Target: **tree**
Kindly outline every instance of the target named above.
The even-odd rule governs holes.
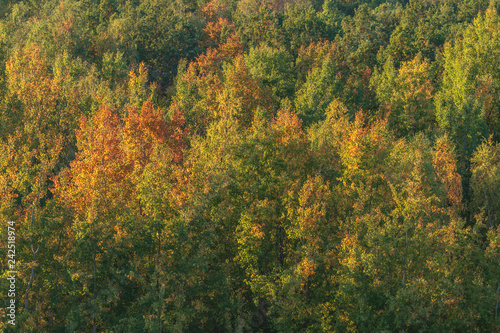
[[[343,86],[346,81],[344,60],[340,50],[333,44],[327,42],[324,44],[312,44],[304,51],[307,52],[304,56],[299,55],[297,65],[302,72],[302,66],[311,66],[309,61],[312,61],[312,68],[307,73],[306,80],[296,93],[295,106],[297,112],[303,120],[305,125],[308,126],[325,118],[325,112],[327,107],[334,99],[342,96]],[[308,60],[310,53],[312,57]],[[319,47],[319,51],[314,49]]]
[[[346,85],[348,88],[344,89],[344,101],[348,107],[357,110],[362,109],[370,113],[377,108],[374,91],[370,88],[370,78],[377,63],[377,59],[376,55],[379,50],[389,43],[390,34],[398,22],[401,8],[398,4],[394,5],[390,3],[385,3],[373,9],[365,3],[356,9],[354,17],[346,17],[342,22],[342,37],[337,36],[338,45],[344,55],[348,70],[348,75],[346,78]]]
[[[445,49],[445,69],[442,88],[436,99],[436,114],[439,126],[448,132],[457,144],[460,154],[465,157],[470,157],[483,138],[498,132],[498,108],[496,86],[500,66],[497,54],[499,53],[499,25],[498,16],[495,9],[491,7],[483,14],[479,14],[472,25],[467,28],[464,34],[464,39],[456,41],[455,46],[447,45]]]
[[[265,46],[251,49],[245,57],[245,63],[248,68],[248,72],[254,77],[259,78],[264,86],[269,87],[272,91],[275,104],[279,104],[283,99],[288,99],[293,98],[295,88],[294,61],[293,57],[283,48],[277,49]]]
[[[378,99],[382,109],[388,113],[389,125],[395,132],[398,136],[404,136],[426,130],[429,131],[433,128],[435,121],[433,97],[433,85],[428,63],[417,57],[411,61],[402,63],[401,67],[397,71],[394,67],[393,61],[389,58],[384,65],[383,73],[375,72],[371,80],[371,84],[376,90]]]
[[[500,208],[499,204],[500,200],[498,190],[500,183],[500,145],[494,143],[490,140],[483,143],[477,148],[471,160],[472,166],[471,186],[473,191],[473,201],[477,213],[483,215],[489,228],[499,225],[500,219]]]

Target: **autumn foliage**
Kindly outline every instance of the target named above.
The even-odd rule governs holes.
[[[7,220],[15,222],[15,255],[6,237],[1,238],[2,292],[10,289],[11,259],[16,256],[16,294],[0,304],[0,318],[12,298],[16,300],[16,325],[0,322],[0,332],[494,332],[499,331],[500,249],[500,25],[498,1],[357,1],[149,0],[49,0],[41,1],[3,1],[0,12],[0,230],[10,237]]]

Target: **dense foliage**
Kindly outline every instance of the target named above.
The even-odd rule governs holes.
[[[500,243],[500,2],[481,0],[392,1],[364,0],[1,0],[0,5],[0,153],[1,289],[6,299],[0,305],[0,332],[494,332],[499,330]],[[16,222],[17,304],[16,326],[7,324],[7,220]]]

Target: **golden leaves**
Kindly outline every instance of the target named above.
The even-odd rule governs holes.
[[[271,122],[270,126],[275,132],[282,134],[276,139],[285,146],[297,139],[305,143],[305,137],[304,133],[302,129],[302,122],[296,114],[292,112],[285,110],[279,110],[277,115]]]
[[[457,172],[456,159],[452,144],[446,136],[438,140],[436,144],[436,148],[433,154],[433,163],[434,169],[438,178],[443,184],[446,190],[448,203],[453,207],[460,211],[462,207],[461,200],[462,202],[462,182],[460,174]]]
[[[61,199],[80,213],[83,213],[98,203],[106,203],[109,209],[116,207],[131,206],[134,200],[130,199],[136,191],[146,166],[151,164],[149,173],[163,168],[157,163],[170,163],[170,155],[175,163],[181,163],[187,131],[181,127],[185,124],[181,111],[176,109],[170,121],[165,120],[163,111],[159,108],[155,108],[149,99],[143,103],[141,110],[133,106],[129,107],[127,117],[123,120],[109,107],[103,105],[89,121],[84,115],[80,119],[80,129],[76,131],[77,144],[79,150],[75,160],[71,163],[70,168],[62,172],[59,177],[53,178],[57,188],[54,192],[59,194]],[[154,157],[154,165],[152,165],[153,155],[163,150],[167,155]]]

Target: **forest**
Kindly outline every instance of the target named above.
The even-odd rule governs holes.
[[[500,332],[500,0],[0,0],[0,293],[0,332],[256,332],[283,333],[306,332]]]

